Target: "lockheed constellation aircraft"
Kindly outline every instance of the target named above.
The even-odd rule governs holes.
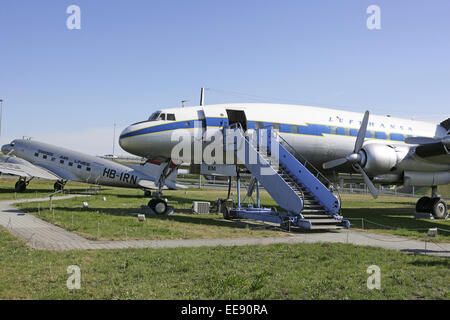
[[[323,108],[293,105],[253,103],[236,103],[190,107],[162,109],[156,112],[147,120],[130,125],[121,133],[120,144],[123,149],[135,155],[160,161],[181,161],[173,158],[173,148],[178,144],[178,140],[172,138],[174,132],[195,144],[197,140],[205,139],[204,144],[210,143],[209,139],[217,132],[232,125],[239,124],[243,131],[249,133],[254,130],[270,126],[275,131],[299,154],[317,167],[323,167],[325,175],[332,176],[334,171],[340,173],[360,173],[375,198],[378,192],[373,183],[385,185],[425,186],[432,187],[431,197],[422,197],[417,203],[416,209],[421,212],[428,212],[439,218],[447,216],[447,205],[439,196],[437,186],[450,184],[450,118],[438,124],[386,116],[369,116],[369,111],[364,114]]]

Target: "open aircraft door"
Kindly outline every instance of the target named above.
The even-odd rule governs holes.
[[[228,120],[227,111],[224,109],[226,108],[209,107],[207,106],[203,108],[204,118],[205,116],[205,122],[206,126],[208,129],[215,128],[221,129],[228,126]]]

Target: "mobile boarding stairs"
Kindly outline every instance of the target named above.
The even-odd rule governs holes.
[[[349,228],[350,223],[340,215],[340,199],[318,179],[320,178],[332,188],[332,184],[321,173],[305,160],[302,164],[297,158],[303,159],[273,128],[255,129],[252,135],[246,137],[239,124],[235,124],[226,129],[232,130],[234,136],[233,143],[224,145],[227,151],[233,148],[237,158],[250,172],[254,178],[251,180],[247,195],[250,196],[256,188],[256,206],[241,204],[241,185],[239,172],[237,178],[237,203],[235,208],[229,208],[223,216],[228,219],[238,218],[264,221],[274,223],[279,223],[283,229],[288,229],[292,226],[308,230]],[[273,208],[263,208],[260,204],[260,183],[279,206],[286,211],[280,212]],[[308,165],[312,170],[307,170]]]

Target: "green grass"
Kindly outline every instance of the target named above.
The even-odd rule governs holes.
[[[440,220],[414,219],[415,205],[417,198],[399,197],[390,197],[382,196],[375,200],[369,196],[363,195],[344,195],[342,213],[344,217],[350,219],[353,229],[363,229],[368,231],[395,235],[424,240],[427,239],[427,233],[429,228],[441,228],[438,232],[438,237],[432,241],[440,242],[450,242],[450,232],[446,232],[442,230],[450,230],[450,220]],[[364,218],[364,223],[360,220]]]
[[[168,204],[176,207],[176,214],[169,216],[157,216],[147,217],[146,222],[140,223],[132,213],[139,213],[142,205],[147,205],[149,198],[144,198],[142,190],[135,190],[116,188],[112,188],[104,191],[97,195],[86,198],[74,198],[66,200],[53,201],[53,211],[49,211],[49,202],[24,203],[17,205],[20,209],[32,214],[44,220],[69,230],[89,239],[97,240],[150,239],[191,239],[214,238],[261,237],[281,236],[287,234],[278,231],[244,223],[225,221],[221,215],[196,215],[190,214],[193,199],[213,202],[222,193],[217,191],[196,189],[190,190],[166,191],[164,196],[168,198]],[[89,203],[89,208],[84,209],[82,205],[83,200]],[[265,198],[270,199],[266,194]],[[102,200],[106,196],[106,201]]]
[[[200,248],[146,249],[53,252],[49,251],[37,251],[27,248],[22,242],[0,227],[0,299],[450,299],[450,270],[449,259],[407,254],[370,247],[358,247],[346,244],[310,244]],[[366,271],[369,266],[375,264],[381,268],[381,290],[368,290],[366,284],[368,275]],[[67,290],[66,283],[68,278],[67,269],[72,264],[81,268],[81,290]]]
[[[16,193],[14,189],[15,183],[19,180],[15,178],[4,177],[0,179],[0,201],[5,200],[17,200],[37,198],[47,197],[54,192],[54,188],[53,188],[55,181],[41,180],[32,180],[29,184],[26,191],[23,193]],[[79,183],[69,183],[68,185],[71,192],[75,193],[80,192],[86,192],[86,185]],[[63,194],[57,194],[56,197],[61,196]]]
[[[160,216],[148,218],[145,223],[138,223],[136,218],[129,214],[139,212],[141,206],[147,203],[148,199],[142,197],[143,192],[139,190],[115,188],[111,188],[102,191],[100,195],[85,199],[78,198],[53,202],[55,213],[45,210],[48,206],[48,202],[39,203],[26,203],[18,205],[19,208],[57,225],[91,239],[183,239],[206,238],[239,237],[261,237],[283,235],[287,234],[273,230],[269,230],[249,224],[224,221],[220,215],[190,215],[192,202],[196,200],[212,202],[221,197],[226,197],[226,190],[221,191],[205,189],[193,189],[170,191],[165,191],[164,195],[175,208],[176,215],[170,216]],[[342,213],[345,218],[349,218],[352,224],[352,228],[370,231],[419,239],[427,239],[427,229],[432,228],[440,228],[439,237],[433,241],[444,242],[450,242],[450,233],[441,230],[450,230],[450,220],[431,220],[421,219],[417,220],[413,218],[417,198],[380,196],[377,200],[365,195],[342,195],[343,204]],[[263,205],[267,207],[277,207],[275,202],[263,191],[261,195]],[[82,209],[82,201],[88,201],[89,209]],[[103,201],[103,196],[107,196],[107,201]],[[361,218],[365,219],[363,224]]]

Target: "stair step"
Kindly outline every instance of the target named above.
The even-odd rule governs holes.
[[[320,219],[308,219],[308,221],[310,221],[312,225],[321,225],[338,224],[339,222],[338,220],[334,219],[324,219],[318,218]]]
[[[311,230],[336,230],[341,229],[344,227],[337,225],[312,225],[310,229]]]
[[[303,215],[303,216],[305,220],[318,219],[330,219],[330,216],[329,215],[321,214],[316,215],[312,214],[307,214],[309,215]],[[337,221],[336,219],[335,221]]]
[[[306,210],[302,210],[302,213],[326,213],[326,211],[325,210],[315,209],[304,209]]]

